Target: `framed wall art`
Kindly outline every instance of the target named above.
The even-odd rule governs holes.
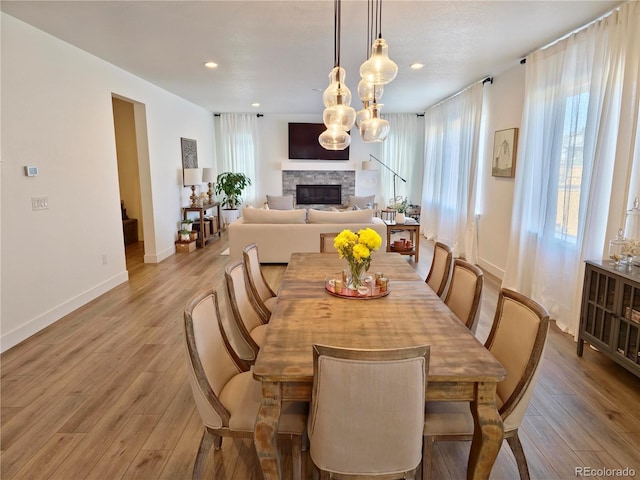
[[[185,138],[181,138],[182,165],[183,167],[183,178],[184,176],[184,169],[198,168],[197,149],[197,145],[196,140],[192,139]]]
[[[506,177],[513,178],[515,175],[518,129],[516,128],[495,131],[492,164],[492,176],[497,177]]]

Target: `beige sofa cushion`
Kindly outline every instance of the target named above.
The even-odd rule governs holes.
[[[351,209],[355,207],[362,209],[372,208],[374,204],[375,200],[375,195],[365,196],[356,196],[350,195],[349,198],[347,207]]]
[[[243,213],[244,223],[249,224],[305,224],[306,212],[304,209],[292,210],[269,210],[250,208],[243,208]]]
[[[314,210],[316,209],[309,209],[308,214],[308,223],[313,224],[354,224],[371,223],[373,216],[373,210],[369,209],[342,212]]]
[[[293,199],[293,195],[276,196],[272,195],[266,195],[268,208],[274,210],[292,210],[294,207]]]

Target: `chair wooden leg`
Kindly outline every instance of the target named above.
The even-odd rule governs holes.
[[[216,436],[205,428],[203,433],[193,469],[192,478],[193,480],[197,480],[201,479],[208,455],[212,445],[215,444]]]
[[[293,480],[302,480],[304,475],[303,472],[302,449],[302,436],[294,435],[291,439],[292,443],[291,450],[292,460],[293,476]]]
[[[516,430],[513,434],[508,437],[507,438],[508,443],[514,455],[517,464],[520,477],[520,480],[528,480],[530,479],[528,467],[525,454],[518,436],[518,431]]]
[[[219,450],[221,449],[222,441],[223,437],[219,435],[215,435],[214,433],[213,438],[213,445],[215,450]]]
[[[431,480],[432,472],[433,448],[434,438],[429,436],[423,436],[423,448],[422,471],[422,480]]]

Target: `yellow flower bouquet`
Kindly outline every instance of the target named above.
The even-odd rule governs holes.
[[[334,247],[338,252],[340,257],[347,260],[351,274],[350,287],[357,289],[363,280],[362,276],[370,267],[372,252],[378,250],[382,243],[382,238],[376,231],[370,228],[359,230],[357,234],[348,229],[344,230],[337,235],[334,240]]]

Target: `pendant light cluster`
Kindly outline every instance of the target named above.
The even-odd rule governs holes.
[[[379,115],[382,104],[378,103],[383,93],[383,86],[391,82],[397,76],[398,66],[388,57],[388,46],[381,33],[382,7],[382,0],[368,0],[368,14],[367,59],[360,67],[361,80],[358,85],[358,95],[363,104],[363,109],[357,112],[351,106],[351,93],[345,83],[345,71],[340,65],[341,4],[341,0],[334,0],[334,67],[329,75],[329,85],[323,94],[323,101],[326,108],[323,113],[323,120],[327,129],[319,137],[319,144],[328,150],[343,150],[349,146],[351,141],[349,131],[356,123],[364,142],[382,142],[387,138],[390,129],[388,121],[381,119]],[[369,55],[369,45],[371,45],[371,54]]]
[[[318,139],[321,146],[328,150],[344,150],[350,145],[351,139],[348,132],[353,127],[356,117],[355,109],[351,107],[351,93],[345,83],[345,71],[340,65],[341,8],[341,0],[334,0],[334,66],[329,75],[329,85],[323,94],[323,101],[326,108],[323,113],[323,120],[327,130],[320,134]]]
[[[390,130],[389,122],[383,119],[379,115],[382,105],[378,102],[382,96],[384,86],[394,80],[398,72],[398,66],[388,57],[388,46],[381,33],[382,10],[382,0],[368,0],[368,28],[367,47],[371,44],[371,52],[367,59],[360,67],[361,80],[358,85],[358,95],[363,104],[363,109],[357,112],[356,123],[360,131],[361,136],[365,142],[383,142],[387,137]]]

